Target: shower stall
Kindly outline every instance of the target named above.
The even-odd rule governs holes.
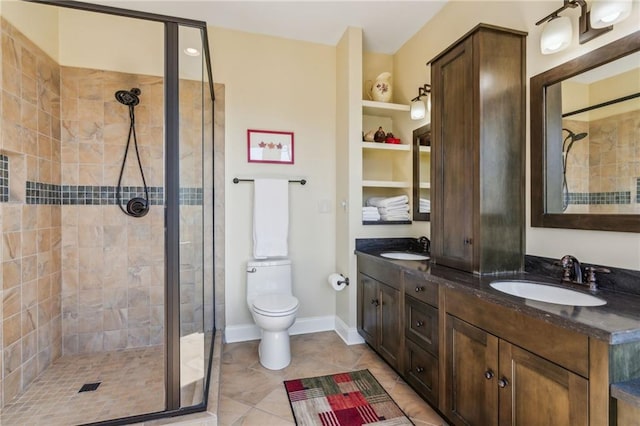
[[[0,424],[124,424],[206,409],[214,338],[214,91],[205,23],[75,1],[32,1],[0,1],[2,118],[0,122],[0,208],[2,275],[0,320]]]

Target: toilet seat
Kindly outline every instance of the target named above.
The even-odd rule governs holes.
[[[255,312],[267,316],[285,316],[294,313],[297,309],[299,304],[298,299],[293,296],[282,294],[262,294],[252,302],[252,307]]]

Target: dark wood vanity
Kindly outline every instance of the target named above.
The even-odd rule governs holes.
[[[389,260],[378,256],[379,250],[358,250],[357,254],[358,270],[358,329],[369,345],[381,355],[415,391],[455,425],[551,424],[556,425],[629,425],[616,420],[616,405],[610,394],[610,384],[640,377],[640,298],[612,292],[598,294],[608,301],[604,307],[574,307],[541,303],[533,304],[524,299],[499,293],[488,284],[497,277],[482,277],[424,261]],[[549,278],[521,273],[500,278],[554,281]],[[623,417],[636,408],[622,401],[620,405]],[[376,289],[368,293],[366,287]]]

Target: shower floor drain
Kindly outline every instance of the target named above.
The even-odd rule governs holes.
[[[84,384],[80,389],[77,393],[92,391],[98,390],[97,389],[101,383],[102,382],[95,382],[97,383],[92,383]]]

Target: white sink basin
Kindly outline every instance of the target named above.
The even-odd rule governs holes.
[[[492,288],[511,295],[533,300],[557,304],[573,306],[598,306],[605,305],[606,301],[597,297],[569,289],[557,287],[540,283],[528,281],[495,281],[490,284]]]
[[[384,252],[379,255],[386,258],[394,259],[403,260],[427,260],[431,258],[429,256],[412,253],[404,252]]]

